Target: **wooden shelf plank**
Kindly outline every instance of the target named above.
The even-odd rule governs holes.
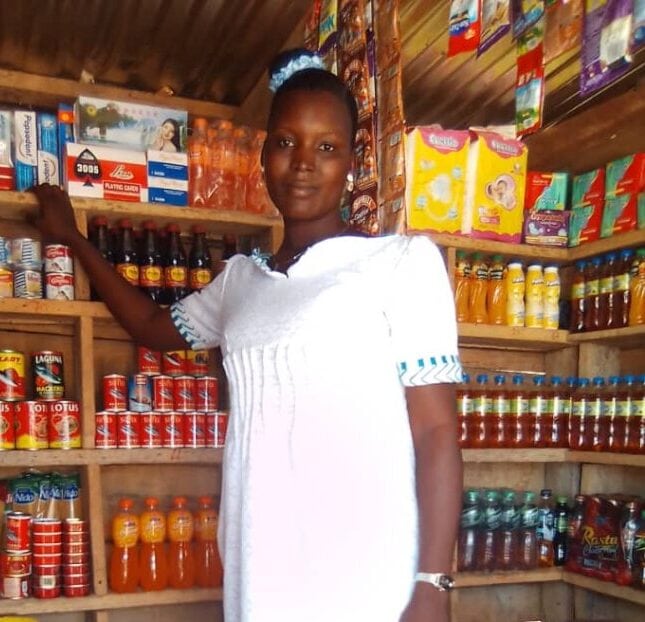
[[[593,257],[608,252],[626,248],[635,248],[645,245],[645,229],[631,231],[618,235],[588,243],[569,249],[568,253],[570,261]]]
[[[621,586],[611,582],[607,582],[582,575],[565,571],[563,574],[563,580],[570,585],[600,593],[615,598],[635,603],[645,607],[645,591],[625,586]]]
[[[57,322],[68,320],[72,322],[78,317],[106,317],[107,311],[104,305],[98,303],[86,301],[68,301],[39,299],[5,298],[0,300],[0,312],[4,319],[13,316],[24,318],[30,316],[38,321],[55,318]]]
[[[457,588],[475,587],[507,584],[530,583],[537,583],[558,581],[562,580],[563,573],[561,568],[551,567],[553,568],[542,568],[529,571],[515,571],[486,573],[472,572],[458,573],[455,578],[455,583]]]
[[[541,351],[550,351],[560,349],[568,346],[568,332],[563,330],[552,330],[532,328],[502,326],[494,325],[481,325],[465,323],[460,323],[458,327],[459,345],[463,347],[475,347],[501,349],[511,349]]]
[[[573,344],[586,343],[592,343],[627,348],[637,348],[645,346],[645,325],[639,326],[632,326],[621,328],[587,332],[585,333],[573,333],[569,334],[568,341]]]
[[[567,451],[567,461],[574,463],[600,464],[618,466],[624,466],[645,467],[645,455],[641,455],[621,453],[577,451],[576,450]]]
[[[559,463],[566,462],[569,450],[562,448],[528,449],[519,449],[510,448],[506,449],[462,449],[462,458],[465,463],[540,463],[555,462]]]

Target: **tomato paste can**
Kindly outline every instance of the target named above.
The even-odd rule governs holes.
[[[187,359],[185,350],[178,350],[172,351],[163,352],[162,357],[162,373],[172,376],[181,376],[187,374]]]
[[[13,402],[0,401],[0,450],[9,450],[15,448],[15,407]]]
[[[49,447],[59,449],[73,449],[82,447],[81,432],[81,422],[80,407],[78,402],[70,400],[60,400],[49,403]]]
[[[182,412],[187,412],[195,410],[195,379],[191,376],[180,376],[174,378],[173,389],[173,398],[175,410]]]
[[[62,592],[62,588],[58,577],[42,576],[34,576],[32,579],[32,596],[38,599],[47,599],[60,597]]]
[[[199,376],[206,376],[209,372],[209,350],[186,350],[186,372],[188,375]]]
[[[216,377],[212,376],[202,376],[195,379],[195,409],[202,412],[208,412],[217,410],[218,406],[218,381]]]
[[[25,399],[25,358],[23,353],[9,349],[0,350],[0,400],[9,401],[17,401]]]
[[[161,373],[162,363],[162,357],[161,352],[142,346],[138,346],[137,350],[138,366],[137,368],[139,373],[153,376]]]
[[[49,272],[44,275],[44,291],[46,299],[55,300],[75,300],[75,282],[74,275],[65,273],[55,272]]]
[[[34,394],[37,399],[44,400],[59,400],[63,398],[65,390],[64,383],[64,377],[63,354],[57,351],[43,350],[34,352],[31,357],[32,361],[32,366],[34,390]]]
[[[141,420],[140,413],[129,411],[125,411],[117,413],[117,446],[120,448],[126,448],[128,449],[140,447],[140,436]]]
[[[82,597],[86,596],[90,594],[90,587],[89,583],[82,585],[73,585],[65,584],[63,588],[63,592],[64,596],[68,597]]]
[[[32,553],[28,551],[17,552],[3,551],[0,554],[0,576],[23,576],[31,573],[32,567]]]
[[[14,295],[16,298],[31,299],[40,299],[43,297],[42,284],[42,276],[39,265],[22,265],[14,268]]]
[[[161,413],[155,412],[141,413],[140,445],[145,448],[155,448],[162,447],[162,422]]]
[[[184,446],[184,414],[179,412],[169,412],[161,415],[162,419],[162,441],[163,447],[170,448],[180,448]]]
[[[65,534],[82,534],[86,537],[89,532],[88,521],[76,518],[66,518],[63,523],[63,530]]]
[[[5,576],[0,579],[0,597],[7,599],[18,600],[29,597],[30,593],[30,575],[24,575],[22,576]]]
[[[0,298],[9,298],[13,297],[14,293],[13,276],[13,271],[6,265],[0,263]]]
[[[128,377],[128,410],[135,412],[148,412],[152,410],[152,382],[149,376],[142,374],[134,374]]]
[[[108,411],[98,411],[95,417],[95,447],[103,449],[113,448],[117,448],[117,413]]]
[[[44,268],[46,273],[54,273],[73,274],[74,270],[72,254],[70,247],[60,244],[49,244],[44,247]]]
[[[4,515],[5,525],[3,543],[3,549],[8,552],[19,552],[21,553],[30,551],[32,518],[30,514],[19,512],[9,512]]]
[[[167,375],[160,375],[152,377],[153,409],[158,412],[171,412],[174,408],[174,382],[172,377]]]
[[[118,374],[110,374],[103,377],[103,400],[104,410],[116,412],[121,411],[125,411],[127,407],[127,381],[126,376]]]
[[[224,447],[228,421],[228,413],[221,411],[212,412],[206,413],[206,447],[213,448]]]
[[[48,436],[48,407],[46,402],[42,402],[30,400],[29,401],[17,402],[15,406],[16,430],[16,449],[23,449],[34,450],[41,449],[47,449],[49,445]]]
[[[40,264],[42,260],[41,257],[41,244],[39,240],[28,238],[15,238],[10,241],[9,247],[10,249],[10,263],[15,266],[33,264]]]
[[[206,447],[206,420],[205,413],[201,413],[196,411],[189,412],[185,413],[184,424],[184,447],[199,448]]]

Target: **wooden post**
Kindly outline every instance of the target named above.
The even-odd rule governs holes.
[[[93,353],[94,330],[92,317],[81,316],[76,323],[75,348],[76,352],[75,363],[76,377],[80,384],[77,390],[81,407],[82,429],[82,444],[84,448],[94,447],[95,429],[95,415],[96,411],[95,398],[94,358]]]
[[[89,499],[89,511],[88,516],[89,520],[90,540],[93,568],[93,583],[95,595],[106,595],[108,590],[107,566],[105,540],[102,484],[100,467],[96,464],[89,464],[85,472],[85,480],[82,487]]]

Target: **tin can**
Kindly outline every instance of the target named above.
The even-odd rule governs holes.
[[[141,413],[141,427],[140,446],[146,448],[157,448],[162,447],[162,423],[161,414],[157,412]]]
[[[178,350],[176,351],[171,351],[163,352],[162,357],[162,373],[171,376],[181,376],[187,374],[187,365],[186,350]]]
[[[117,447],[122,448],[131,449],[140,447],[140,432],[141,422],[140,413],[128,411],[124,411],[117,414]]]
[[[137,348],[138,368],[139,373],[152,376],[161,374],[162,363],[161,360],[162,359],[161,352],[157,351],[141,346]]]
[[[48,448],[48,410],[47,403],[30,400],[29,401],[17,402],[15,406],[16,424],[16,449],[22,449],[35,450]]]
[[[173,387],[173,398],[175,410],[182,412],[187,412],[195,410],[195,378],[188,376],[179,376],[174,378]]]
[[[110,374],[103,377],[103,400],[104,410],[116,412],[121,411],[125,411],[127,406],[127,383],[126,376],[118,374]]]
[[[70,247],[60,244],[49,244],[44,247],[44,268],[46,273],[54,273],[73,274],[74,272],[72,253]]]
[[[90,594],[90,586],[88,582],[87,584],[83,585],[64,585],[63,592],[64,596],[69,597],[82,597],[86,596]]]
[[[23,353],[10,349],[0,350],[0,400],[9,401],[17,401],[25,399],[25,361]]]
[[[57,583],[52,586],[48,584],[52,583],[51,579],[40,577],[39,580],[45,579],[46,586],[41,583],[36,584],[32,579],[32,596],[38,599],[48,599],[61,597],[62,589],[61,584]]]
[[[30,551],[16,552],[2,551],[0,554],[0,576],[22,576],[26,574],[30,574],[32,569],[32,555]]]
[[[212,376],[202,376],[195,379],[195,410],[203,412],[217,411],[219,398],[218,393],[218,381],[216,377]]]
[[[103,449],[113,448],[117,448],[117,414],[109,411],[98,411],[95,417],[95,447]]]
[[[15,448],[15,409],[14,402],[0,401],[0,450],[9,450]]]
[[[42,287],[42,276],[39,266],[19,266],[14,269],[14,295],[17,298],[32,299],[41,299],[43,294]]]
[[[30,575],[24,575],[22,576],[7,576],[0,578],[0,596],[6,599],[19,600],[29,597],[30,593]]]
[[[67,573],[63,572],[63,585],[66,587],[74,587],[81,586],[89,584],[89,572],[85,573],[75,574]]]
[[[58,551],[54,553],[49,553],[45,554],[41,553],[34,553],[33,559],[34,567],[34,571],[39,571],[43,574],[48,573],[53,574],[60,569],[62,562],[62,547],[60,547]]]
[[[61,532],[41,532],[32,536],[32,550],[33,554],[46,555],[56,554],[61,552],[61,538],[62,536]]]
[[[162,445],[166,448],[180,448],[184,446],[183,440],[184,438],[184,414],[179,412],[169,412],[161,415],[162,419]]]
[[[14,296],[13,273],[11,269],[6,265],[0,264],[0,298],[10,298]]]
[[[202,413],[195,411],[185,413],[184,424],[184,446],[191,448],[199,448],[206,447],[206,420],[205,413]]]
[[[6,265],[10,263],[10,251],[11,239],[0,235],[0,265]]]
[[[82,556],[87,557],[89,554],[89,541],[86,539],[81,541],[75,542],[64,543],[63,548],[63,552],[66,559],[78,556]]]
[[[49,403],[49,435],[49,447],[57,449],[73,449],[82,447],[81,432],[81,425],[80,408],[78,402],[70,400],[60,400]]]
[[[196,376],[206,376],[209,372],[209,350],[186,350],[186,374]]]
[[[44,278],[45,290],[45,298],[52,300],[75,300],[74,274],[51,272],[45,274]]]
[[[10,241],[10,263],[15,266],[24,265],[34,265],[42,263],[41,252],[41,244],[39,240],[28,238],[15,238]]]
[[[3,549],[8,552],[28,552],[30,548],[31,536],[31,527],[32,519],[31,515],[21,512],[9,512],[5,514],[5,525],[3,543]]]
[[[128,379],[128,410],[135,412],[148,412],[152,410],[152,385],[150,377],[143,374],[133,374]]]
[[[228,413],[221,411],[212,412],[206,413],[206,447],[213,448],[224,447],[228,421]]]
[[[64,376],[63,355],[61,352],[46,350],[42,350],[31,354],[34,390],[34,395],[41,400],[61,400],[64,396]]]
[[[84,534],[86,537],[89,532],[88,521],[76,518],[66,518],[63,523],[63,530],[65,534]]]
[[[174,408],[174,397],[173,392],[174,384],[172,376],[162,375],[152,377],[153,410],[160,412],[171,412]]]

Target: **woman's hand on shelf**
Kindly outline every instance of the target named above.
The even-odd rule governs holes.
[[[29,222],[39,230],[43,238],[48,241],[71,245],[72,241],[81,235],[77,227],[74,212],[68,195],[58,186],[47,184],[43,184],[30,188],[29,191],[34,194],[38,201],[38,212],[27,215]]]

